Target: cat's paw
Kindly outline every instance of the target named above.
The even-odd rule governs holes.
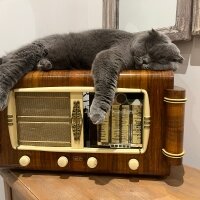
[[[172,62],[170,66],[170,69],[174,71],[176,71],[177,70],[179,65],[177,64],[179,63],[173,62]]]
[[[106,114],[106,112],[97,106],[95,106],[92,102],[91,108],[90,106],[90,111],[89,115],[90,119],[91,120],[93,124],[100,124],[104,121]]]
[[[37,69],[41,71],[48,71],[52,69],[53,68],[52,64],[48,59],[44,58],[40,60],[37,65]]]
[[[143,64],[141,68],[141,69],[145,70],[149,70],[150,68],[149,64]]]
[[[138,66],[136,65],[141,66],[143,64],[143,60],[142,57],[134,56],[135,65]]]
[[[143,63],[144,64],[149,64],[151,61],[151,59],[149,55],[147,54],[142,57]]]
[[[1,90],[0,88],[0,111],[4,110],[7,106],[8,102],[8,97],[9,93],[4,91],[5,90]]]

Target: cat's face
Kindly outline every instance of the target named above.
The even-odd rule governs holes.
[[[168,64],[170,62],[182,63],[184,59],[181,55],[180,52],[180,51],[176,45],[172,43],[167,43],[169,44],[163,43],[165,44],[159,44],[154,46],[150,49],[148,53],[152,61],[155,62],[162,64]]]

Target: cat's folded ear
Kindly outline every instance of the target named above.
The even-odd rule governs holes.
[[[147,32],[150,34],[148,35],[156,37],[160,35],[160,33],[154,29],[152,27],[152,30]]]
[[[3,60],[0,56],[0,66],[2,64]]]

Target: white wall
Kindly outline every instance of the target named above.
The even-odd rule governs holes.
[[[102,28],[102,0],[35,0],[0,0],[0,25],[1,29],[0,34],[0,56],[20,46],[37,38],[56,33],[73,32],[84,30],[92,28]]]
[[[5,200],[4,192],[4,188],[3,179],[0,175],[0,200]]]

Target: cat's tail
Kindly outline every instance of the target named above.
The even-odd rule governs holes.
[[[7,106],[8,96],[9,92],[24,75],[35,67],[41,58],[43,58],[47,55],[47,51],[42,43],[34,42],[19,49],[11,53],[6,56],[5,57],[6,62],[3,62],[0,66],[0,110],[2,110]],[[2,62],[1,58],[0,62]]]

